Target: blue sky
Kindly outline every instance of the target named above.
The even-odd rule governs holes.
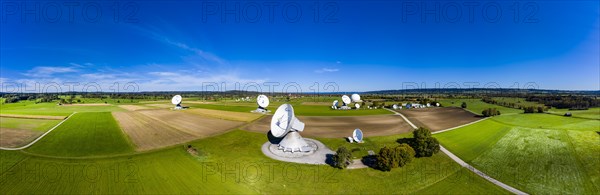
[[[286,87],[298,85],[302,92],[311,92],[317,90],[323,92],[335,90],[324,86],[334,84],[336,91],[362,91],[424,87],[508,87],[577,90],[600,90],[600,6],[598,1],[536,1],[526,2],[498,1],[475,2],[451,1],[428,2],[412,1],[299,1],[268,2],[260,1],[237,2],[238,10],[234,1],[184,1],[180,2],[160,1],[141,1],[131,4],[100,1],[39,2],[37,10],[34,2],[3,1],[0,12],[2,16],[0,32],[0,79],[3,91],[53,91],[58,84],[63,92],[74,86],[74,90],[94,91],[98,87],[105,91],[116,91],[114,83],[119,83],[118,91],[133,91],[123,87],[132,84],[140,91],[162,91],[175,90],[198,91],[212,89],[204,86],[220,83],[221,90],[243,89],[269,91],[269,86],[277,85],[271,89],[278,92]]]

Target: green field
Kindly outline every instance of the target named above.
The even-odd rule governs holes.
[[[354,116],[371,115],[394,114],[384,109],[375,109],[371,110],[367,109],[353,110],[332,110],[329,106],[307,105],[302,105],[296,102],[297,103],[291,103],[294,108],[295,114],[299,116]],[[185,104],[192,108],[202,108],[209,109],[230,111],[241,112],[249,112],[257,108],[256,104],[246,103],[231,103],[227,104],[219,102],[221,103],[207,104]],[[268,109],[275,111],[279,105],[283,104],[285,102],[274,102],[269,105]]]
[[[17,118],[1,117],[0,117],[0,127],[2,128],[17,129],[32,130],[45,132],[46,131],[53,127],[61,121],[61,120],[36,119]]]
[[[593,119],[600,120],[600,108],[596,107],[598,108],[590,108],[587,110],[578,110],[560,109],[556,109],[554,108],[549,110],[548,112],[554,114],[559,115],[563,115],[568,112],[570,112],[571,113],[573,118],[578,118]]]
[[[499,116],[465,127],[435,135],[446,148],[472,165],[490,176],[516,188],[529,193],[552,194],[591,194],[600,190],[600,156],[600,135],[596,132],[600,127],[597,120],[584,120],[546,114],[515,114],[513,115]]]
[[[55,103],[39,103],[37,104],[33,101],[21,101],[17,103],[3,104],[0,107],[0,113],[5,114],[37,115],[58,116],[67,116],[74,112],[103,112],[120,111],[124,110],[114,105],[100,106],[88,106],[68,105],[64,105],[60,106]]]
[[[165,194],[182,193],[219,193],[238,194],[242,193],[263,194],[280,194],[284,192],[305,193],[371,193],[375,194],[404,193],[451,193],[456,194],[471,193],[497,194],[506,192],[481,178],[473,175],[441,153],[429,158],[419,158],[404,167],[395,169],[390,172],[384,172],[372,169],[341,170],[325,165],[307,165],[281,162],[265,157],[260,150],[261,145],[267,140],[263,134],[237,130],[222,135],[190,143],[200,150],[200,157],[192,157],[180,147],[159,150],[153,152],[106,158],[74,159],[38,156],[16,151],[0,151],[3,167],[0,179],[0,187],[5,194],[26,194],[36,192],[43,192],[49,194],[70,194],[87,193],[110,194],[139,193]],[[396,145],[396,137],[405,137],[405,135],[374,138],[375,145]]]
[[[522,113],[523,113],[523,110],[509,108],[493,104],[489,104],[484,102],[479,99],[443,99],[439,100],[440,104],[445,107],[460,107],[463,101],[467,103],[467,107],[466,109],[480,115],[484,109],[491,108],[495,108],[501,112],[501,114]]]
[[[93,113],[77,113],[52,132],[31,147],[27,149],[27,152],[44,155],[67,157],[96,156],[127,153],[133,152],[133,148],[128,140],[112,116],[110,112],[95,112]]]

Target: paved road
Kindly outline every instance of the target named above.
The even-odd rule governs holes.
[[[526,195],[527,193],[521,191],[515,188],[501,182],[493,178],[482,172],[465,162],[461,159],[446,149],[440,144],[440,150],[460,165],[468,169],[483,178],[500,187],[507,190],[512,193],[522,195]],[[473,124],[488,119],[486,118],[476,121],[463,125],[443,130],[432,133],[434,134],[444,132],[456,129],[465,126]],[[386,109],[388,110],[395,113],[400,116],[415,129],[417,129],[417,127],[404,116],[400,113],[390,109]]]
[[[74,112],[65,119],[46,132],[40,136],[30,143],[24,146],[16,148],[10,148],[0,147],[0,150],[21,150],[29,147],[34,144],[40,140],[45,136],[51,132],[59,126],[66,121],[72,117],[70,116],[72,116],[78,112]]]

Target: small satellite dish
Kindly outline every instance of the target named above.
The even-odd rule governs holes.
[[[363,142],[363,132],[359,129],[358,128],[354,130],[353,134],[353,138],[356,142],[361,143]]]
[[[259,95],[257,98],[257,102],[259,106],[259,108],[263,108],[263,109],[267,107],[268,106],[270,102],[267,96],[265,95]]]
[[[440,105],[440,103],[436,103],[436,107],[439,107]]]
[[[332,106],[332,108],[337,109],[339,101],[338,100],[334,100]]]
[[[172,97],[171,103],[175,105],[174,110],[179,110],[184,109],[181,105],[182,100],[182,96],[180,95],[176,95]]]
[[[395,104],[392,106],[394,110],[398,109],[398,105],[396,104]]]
[[[352,94],[351,97],[352,101],[355,102],[360,102],[361,100],[361,98],[359,94]]]
[[[428,103],[427,102],[426,107],[430,107],[431,105],[432,104]]]
[[[180,95],[176,95],[172,97],[172,104],[177,105],[179,105],[182,101],[182,96]]]
[[[359,109],[361,105],[359,103],[355,103],[356,110],[357,109]]]
[[[350,104],[351,102],[350,96],[349,98],[347,95],[343,95],[342,98],[342,102],[343,100],[344,105]]]

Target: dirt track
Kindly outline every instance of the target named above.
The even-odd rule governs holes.
[[[146,110],[142,111],[122,112],[113,112],[113,115],[123,130],[137,147],[137,150],[149,150],[163,147],[182,143],[201,138],[219,134],[242,124],[242,122],[237,122],[204,117],[191,114],[184,113],[180,111],[158,110]]]
[[[43,132],[30,130],[20,130],[14,129],[0,128],[0,147],[13,148],[19,147],[27,144],[35,139],[42,134],[43,134]]]
[[[375,116],[347,116],[333,117],[311,116],[298,116],[299,120],[305,123],[305,128],[301,135],[307,137],[338,138],[352,136],[352,133],[355,128],[359,128],[364,132],[365,137],[391,135],[409,132],[413,129],[399,116],[395,115],[379,115]],[[267,116],[255,122],[243,127],[243,129],[255,132],[267,133],[270,129],[271,116]]]
[[[129,111],[134,111],[148,109],[154,109],[149,107],[144,106],[134,105],[119,105],[119,107]]]
[[[409,119],[413,123],[417,126],[421,126],[429,128],[432,131],[437,131],[458,126],[472,122],[482,118],[474,114],[464,110],[460,108],[450,107],[434,107],[434,108],[401,110],[397,110]]]
[[[57,120],[62,120],[66,118],[66,116],[52,116],[34,115],[24,115],[6,114],[0,114],[0,117],[13,118],[17,118],[34,119],[40,119]]]

